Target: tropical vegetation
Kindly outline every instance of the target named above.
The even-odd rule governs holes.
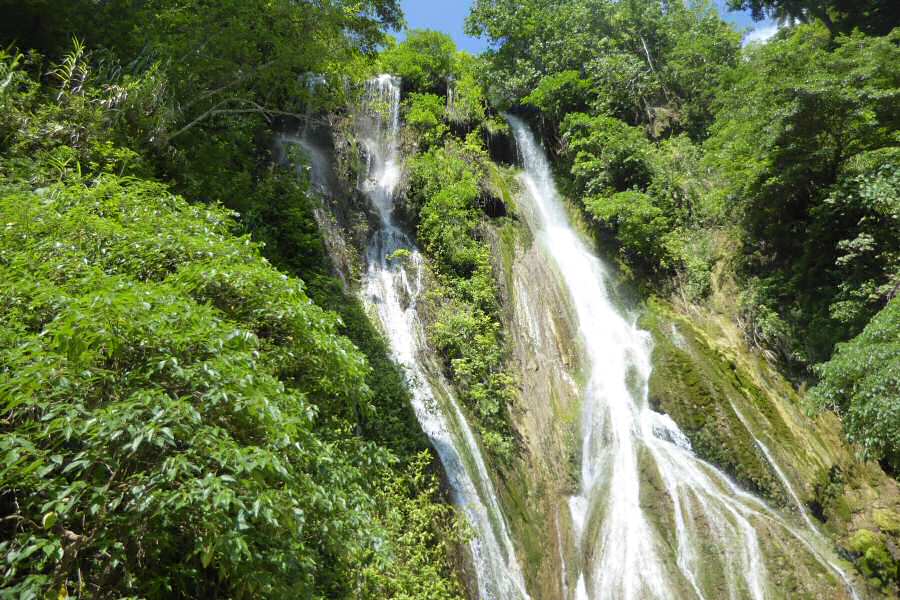
[[[734,290],[727,307],[748,343],[803,390],[809,412],[833,411],[859,454],[897,476],[900,465],[900,16],[887,2],[728,0],[728,7],[779,21],[773,39],[747,44],[709,0],[474,0],[465,28],[490,46],[478,57],[459,50],[448,34],[410,29],[401,43],[389,33],[405,26],[398,0],[256,0],[205,2],[194,0],[0,0],[0,298],[0,598],[460,598],[464,593],[458,550],[468,535],[442,486],[440,466],[412,411],[407,379],[349,284],[339,278],[316,212],[322,206],[306,173],[278,162],[274,134],[291,128],[329,126],[346,181],[360,177],[358,143],[346,123],[371,75],[385,71],[401,77],[405,173],[397,210],[428,261],[427,336],[500,478],[522,451],[515,424],[518,387],[508,341],[497,232],[516,220],[514,149],[502,112],[520,114],[541,134],[562,190],[627,283],[644,296],[673,297],[696,307],[722,301],[722,289]],[[876,572],[882,587],[896,581],[896,565],[879,550]]]

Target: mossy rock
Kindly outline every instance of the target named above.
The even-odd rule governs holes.
[[[891,510],[885,509],[876,509],[873,514],[873,519],[880,529],[884,532],[895,534],[900,533],[900,514]]]
[[[813,481],[813,497],[810,503],[811,511],[820,521],[834,525],[836,520],[840,528],[846,527],[853,515],[853,510],[848,499],[845,494],[846,479],[847,475],[842,468],[837,465],[832,465],[828,468],[821,468]]]
[[[891,555],[886,545],[884,535],[865,529],[860,529],[853,534],[847,545],[847,549],[853,553],[856,557],[855,561],[861,573],[873,584],[877,581],[877,587],[881,587],[897,580],[898,570],[898,565]]]
[[[654,369],[649,382],[651,404],[654,409],[667,413],[676,421],[689,439],[696,454],[721,468],[745,487],[782,505],[787,502],[785,492],[750,434],[730,404],[750,388],[749,382],[735,376],[736,368],[733,361],[729,361],[708,347],[690,327],[680,327],[671,331],[673,323],[659,306],[651,304],[641,319],[641,326],[651,331],[654,336],[653,362]]]

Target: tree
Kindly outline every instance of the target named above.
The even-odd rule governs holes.
[[[578,196],[612,193],[633,189],[644,190],[650,181],[650,169],[648,161],[651,150],[651,145],[640,128],[631,126],[613,117],[603,116],[593,117],[583,113],[574,113],[567,116],[562,125],[562,135],[564,147],[563,154],[570,162]]]
[[[527,104],[546,104],[552,113],[560,110],[548,93],[565,94],[565,103],[573,110],[589,110],[605,113],[634,125],[647,123],[656,137],[687,130],[696,139],[703,138],[712,119],[712,93],[722,82],[725,74],[736,62],[740,36],[721,20],[709,2],[663,2],[659,0],[629,0],[618,2],[599,0],[567,0],[551,3],[537,1],[477,0],[467,21],[468,33],[487,37],[493,46],[485,55],[492,67],[487,77],[490,91],[502,105],[516,105],[528,97]],[[551,134],[565,116],[546,114],[551,120]]]
[[[583,79],[578,71],[568,70],[544,76],[533,91],[522,99],[523,104],[532,106],[555,122],[561,122],[565,115],[572,112],[582,112],[588,108],[588,102],[591,97],[591,87],[589,82]]]
[[[615,237],[621,252],[626,260],[651,272],[658,270],[663,271],[671,267],[672,262],[665,245],[666,237],[672,229],[672,222],[654,202],[653,198],[643,193],[635,191],[625,191],[606,196],[595,196],[585,199],[585,206],[589,214],[604,228],[608,229]]]
[[[803,23],[808,23],[815,19],[821,21],[828,29],[832,36],[842,33],[848,34],[855,28],[872,35],[885,35],[900,23],[900,13],[888,3],[877,0],[727,0],[728,7],[732,10],[751,10],[754,20],[761,20],[767,17],[783,22],[797,21]]]
[[[455,43],[447,34],[431,30],[410,30],[403,42],[382,52],[379,58],[379,68],[383,71],[401,77],[405,91],[446,93],[448,80],[454,73],[454,60],[456,53]]]
[[[820,25],[796,27],[791,36],[754,49],[731,90],[721,98],[722,106],[706,146],[709,159],[727,179],[727,195],[740,211],[745,242],[744,255],[745,275],[756,278],[764,296],[770,296],[770,309],[783,315],[794,330],[792,360],[817,362],[828,358],[835,343],[854,336],[879,307],[896,276],[897,222],[892,215],[898,202],[892,178],[885,175],[896,168],[895,133],[900,126],[900,67],[899,30],[886,37],[866,37],[859,33],[832,41]],[[872,296],[856,305],[834,305],[850,299],[858,292],[857,298]]]
[[[449,129],[444,122],[446,102],[444,98],[433,94],[412,93],[404,103],[406,125],[416,132],[419,145],[424,149],[439,143]]]

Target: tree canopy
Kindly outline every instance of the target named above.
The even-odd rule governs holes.
[[[734,10],[751,10],[754,19],[761,20],[767,17],[783,22],[795,21],[805,23],[817,20],[824,24],[833,35],[840,33],[849,34],[856,28],[866,33],[874,35],[885,35],[900,24],[900,15],[896,9],[887,3],[876,0],[728,0],[727,5]]]

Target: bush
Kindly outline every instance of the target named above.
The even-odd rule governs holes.
[[[477,212],[473,210],[478,191],[471,182],[463,181],[449,184],[425,203],[420,214],[420,222],[418,230],[419,238],[428,254],[434,258],[446,272],[450,272],[460,277],[467,277],[471,275],[479,261],[480,246],[473,237],[478,223]]]
[[[560,122],[566,114],[585,110],[592,94],[590,82],[583,79],[578,71],[569,70],[558,73],[544,76],[532,92],[522,99],[523,103],[534,107],[556,122]]]
[[[441,142],[443,137],[449,130],[444,122],[445,106],[445,101],[442,97],[432,94],[421,94],[413,93],[405,102],[405,124],[415,132],[417,141],[421,147],[426,149]]]
[[[643,193],[634,191],[616,193],[609,197],[591,197],[585,200],[586,208],[595,220],[614,234],[622,252],[627,261],[641,266],[649,272],[671,268],[673,261],[666,247],[665,241],[670,231],[671,223],[665,213],[654,204],[653,198]]]
[[[867,458],[881,461],[893,473],[900,472],[900,372],[900,298],[895,298],[876,315],[858,336],[846,343],[839,343],[831,360],[816,367],[815,371],[821,378],[820,383],[812,389],[809,398],[813,408],[834,410],[843,417],[845,432],[851,442],[859,444]]]
[[[78,183],[54,188],[45,195],[7,190],[0,201],[0,213],[7,225],[2,235],[3,370],[0,379],[8,435],[4,436],[3,505],[9,524],[3,544],[10,563],[4,585],[23,594],[79,580],[88,590],[157,596],[167,593],[189,594],[200,585],[239,597],[295,595],[318,580],[324,555],[348,564],[367,543],[357,532],[371,503],[364,492],[364,478],[344,450],[327,443],[314,432],[315,403],[326,407],[366,401],[365,361],[347,340],[336,335],[334,318],[310,303],[299,283],[272,270],[247,240],[230,236],[230,217],[220,209],[191,207],[157,185],[106,177],[90,188]],[[309,527],[324,532],[312,540],[301,533]],[[386,458],[360,447],[374,461]]]
[[[313,589],[327,596],[353,596],[357,571],[414,573],[393,553],[428,552],[404,545],[405,525],[373,492],[380,485],[396,485],[391,454],[342,431],[369,405],[368,364],[358,350],[337,332],[338,320],[309,301],[301,282],[271,269],[250,239],[233,236],[230,214],[216,207],[190,206],[156,183],[105,176],[90,183],[59,184],[40,193],[7,185],[0,196],[0,214],[7,225],[0,235],[0,355],[0,392],[4,413],[0,480],[3,534],[0,545],[7,561],[2,583],[10,596],[38,595],[64,588],[84,595],[196,596],[216,593],[239,598],[307,596]],[[432,511],[427,495],[410,506]]]
[[[479,204],[483,179],[487,177],[484,151],[470,135],[464,145],[451,137],[443,146],[417,156],[410,163],[410,185],[408,201],[418,210],[417,236],[436,273],[439,285],[432,297],[440,298],[434,321],[429,329],[429,339],[444,360],[444,365],[459,391],[461,401],[473,414],[483,443],[494,456],[504,461],[511,456],[513,445],[507,409],[514,396],[514,383],[504,369],[505,356],[498,309],[498,296],[488,245],[479,238],[484,215]]]
[[[581,113],[573,113],[566,117],[562,126],[565,158],[569,161],[579,195],[594,195],[636,189],[643,191],[650,182],[651,171],[648,162],[651,146],[641,129],[630,126],[615,118],[604,116],[591,116]]]
[[[456,56],[455,63],[455,74],[451,85],[448,91],[448,118],[454,123],[471,127],[480,125],[486,119],[486,101],[484,92],[478,80],[478,70],[483,67],[482,60],[460,51]]]

